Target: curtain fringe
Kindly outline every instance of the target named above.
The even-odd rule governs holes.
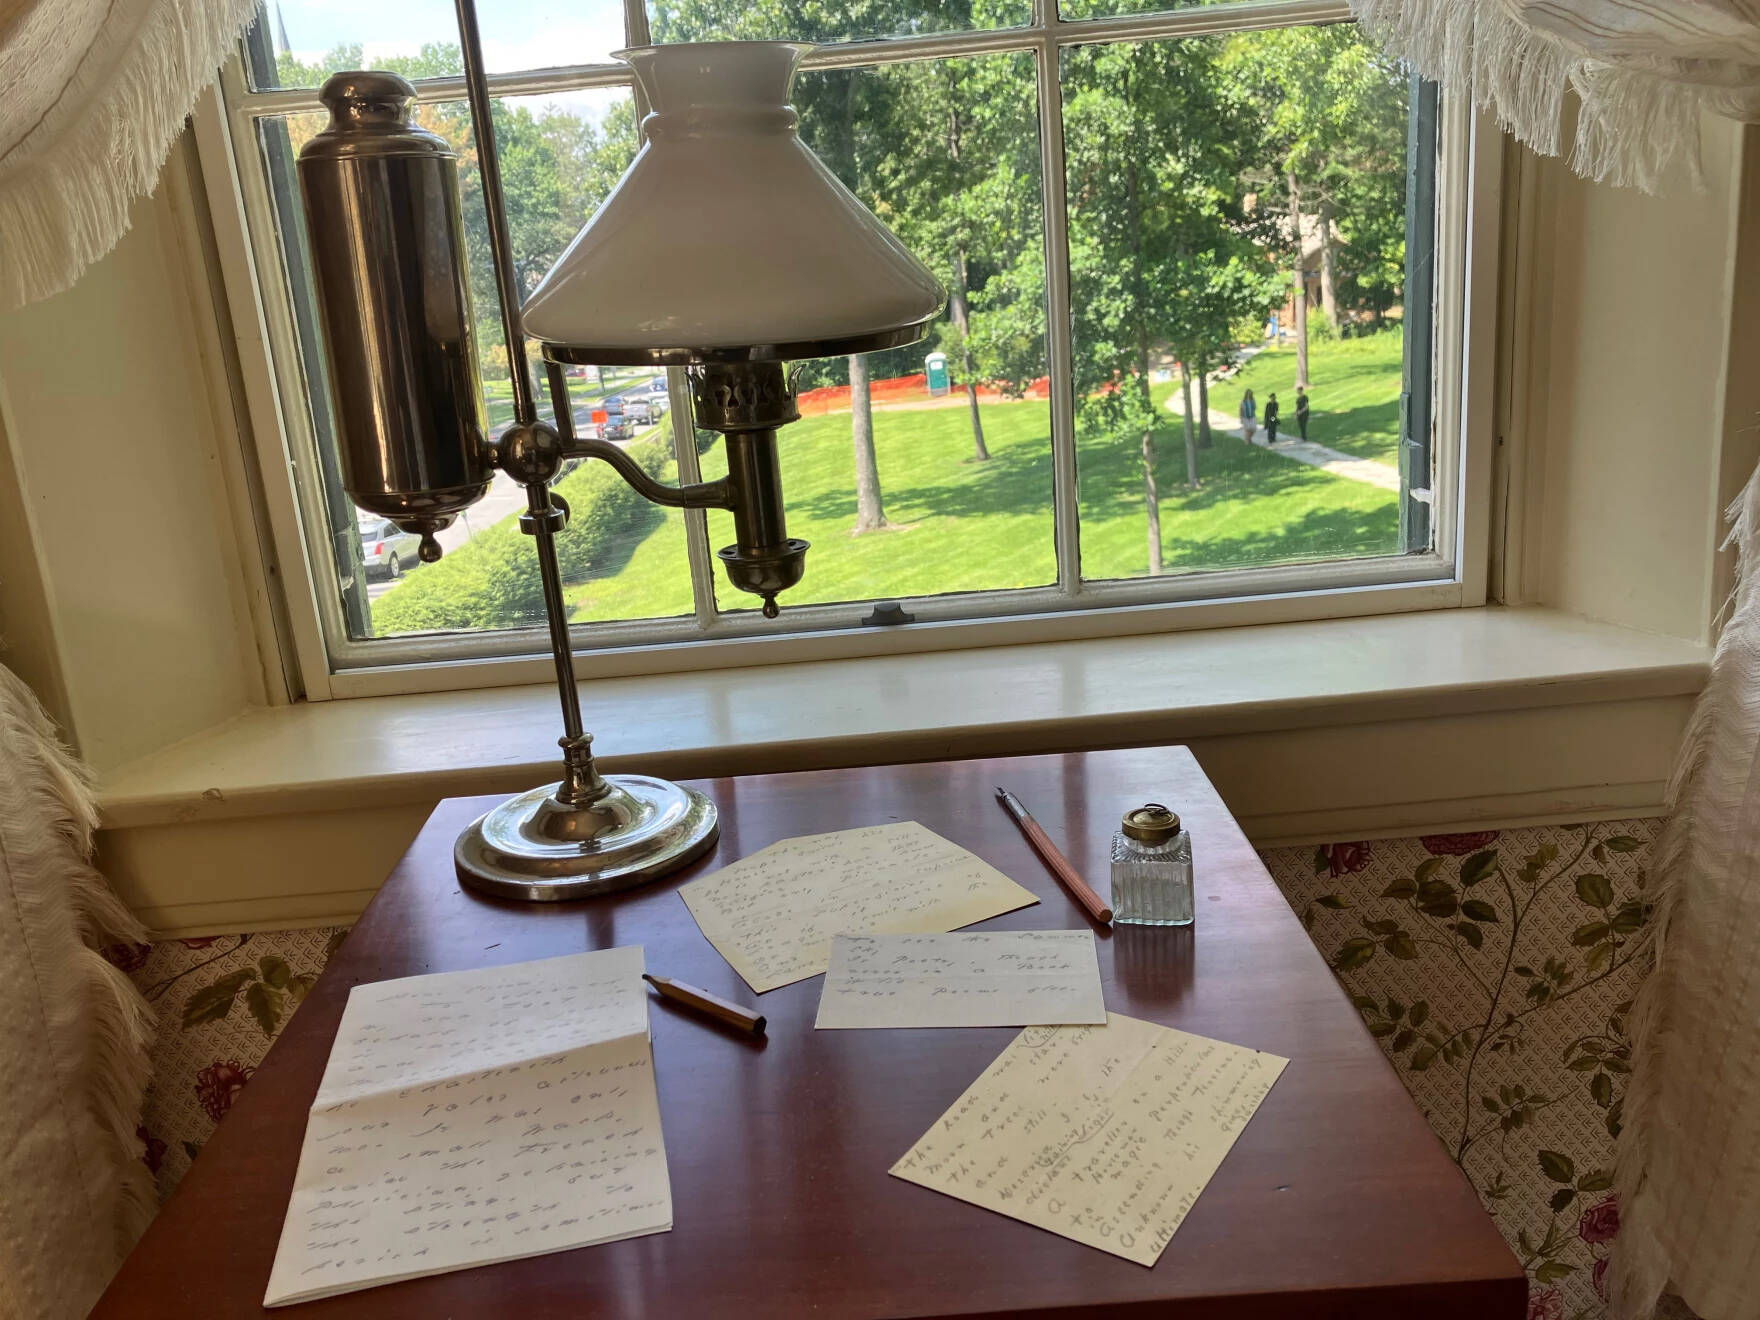
[[[199,93],[207,86],[255,11],[256,0],[162,0],[152,7],[112,68],[81,108],[76,121],[0,179],[0,307],[18,307],[69,288],[89,264],[105,256],[128,229],[131,202],[152,191],[170,149]]]
[[[1580,100],[1571,164],[1576,173],[1597,181],[1658,193],[1670,168],[1684,162],[1695,187],[1702,187],[1699,117],[1703,110],[1722,107],[1724,94],[1637,68],[1611,65],[1588,57],[1558,36],[1531,26],[1495,0],[1348,0],[1362,27],[1388,52],[1449,91],[1470,87],[1475,105],[1494,114],[1500,127],[1543,156],[1560,155],[1565,90],[1574,88]]]

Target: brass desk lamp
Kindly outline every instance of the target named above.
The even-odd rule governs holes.
[[[457,0],[467,85],[509,363],[514,422],[490,439],[479,387],[455,156],[442,140],[410,122],[414,88],[393,73],[337,73],[320,91],[332,120],[301,152],[299,163],[347,493],[356,504],[422,536],[424,562],[440,558],[434,535],[486,492],[497,466],[525,487],[528,504],[519,524],[535,541],[563,715],[563,778],[505,801],[466,829],[454,847],[458,877],[469,886],[506,897],[555,901],[628,888],[681,867],[714,844],[715,807],[700,793],[651,776],[598,774],[581,720],[555,543],[570,511],[548,488],[569,458],[602,459],[655,504],[731,510],[736,542],[717,552],[733,585],[762,597],[765,615],[776,617],[776,596],[801,579],[807,543],[786,535],[776,430],[799,417],[784,361],[873,351],[917,341],[945,302],[941,285],[802,144],[788,93],[805,44],[745,42],[651,47],[623,52],[647,105],[641,149],[613,192],[522,307],[513,262],[473,1]],[[654,481],[616,444],[574,434],[564,364],[686,366],[697,425],[725,436],[727,477],[673,488]],[[539,341],[558,425],[539,419],[524,350],[528,332]]]

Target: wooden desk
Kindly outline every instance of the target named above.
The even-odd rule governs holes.
[[[363,982],[642,943],[649,968],[749,1002],[749,991],[698,931],[675,891],[681,881],[792,835],[912,818],[983,856],[1044,900],[977,929],[1069,928],[1087,924],[991,796],[996,782],[1014,788],[1079,869],[1104,888],[1110,835],[1123,809],[1153,798],[1176,806],[1194,833],[1199,913],[1192,931],[1123,927],[1100,932],[1100,963],[1109,1009],[1288,1056],[1291,1062],[1153,1271],[889,1176],[886,1171],[1015,1035],[1014,1028],[813,1032],[820,977],[763,995],[770,1037],[754,1045],[655,1000],[650,1019],[677,1225],[670,1233],[392,1285],[292,1308],[298,1317],[655,1317],[756,1317],[1125,1316],[1519,1320],[1525,1309],[1525,1276],[1391,1070],[1192,756],[1175,748],[925,764],[705,781],[723,816],[719,850],[673,880],[613,898],[558,905],[509,904],[461,891],[452,873],[452,839],[491,799],[446,800],[431,817],[93,1314],[98,1317],[230,1317],[257,1314],[275,1250],[306,1121],[349,988]]]

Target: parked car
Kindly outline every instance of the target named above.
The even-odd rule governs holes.
[[[405,570],[419,563],[420,536],[403,531],[389,520],[368,515],[358,518],[365,569],[368,578],[399,579]]]

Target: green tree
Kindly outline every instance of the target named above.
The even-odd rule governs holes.
[[[1298,385],[1308,383],[1307,340],[1306,252],[1318,246],[1322,311],[1330,330],[1341,330],[1341,267],[1348,266],[1354,276],[1352,294],[1380,303],[1377,315],[1395,300],[1389,258],[1403,268],[1404,160],[1406,137],[1405,77],[1351,25],[1278,29],[1230,38],[1223,61],[1264,116],[1266,138],[1254,173],[1272,204],[1283,207],[1282,248],[1292,264]],[[1354,241],[1362,246],[1341,262],[1341,249]]]
[[[319,87],[332,73],[366,68],[363,45],[357,42],[338,44],[314,62],[301,61],[290,52],[279,52],[276,57],[277,79],[281,87]],[[396,73],[411,80],[463,74],[461,49],[452,43],[425,43],[415,55],[382,57],[372,66],[376,69]]]
[[[1242,193],[1243,154],[1258,138],[1254,109],[1219,68],[1215,42],[1166,41],[1079,48],[1066,54],[1063,71],[1070,220],[1070,263],[1077,407],[1091,423],[1137,438],[1141,456],[1148,572],[1163,571],[1154,436],[1158,420],[1149,389],[1152,357],[1164,345],[1179,354],[1183,372],[1192,353],[1220,343],[1244,311],[1236,297],[1264,289],[1254,278],[1257,228],[1247,214]],[[1196,443],[1186,382],[1186,481],[1198,485]]]
[[[955,378],[966,394],[976,462],[988,460],[978,396],[982,374],[972,326],[976,299],[991,276],[1027,256],[1041,264],[1039,160],[1031,58],[1021,54],[892,66],[885,73],[899,85],[893,101],[892,153],[876,172],[900,239],[942,272],[949,294],[947,319],[939,326],[938,345],[953,359]]]

